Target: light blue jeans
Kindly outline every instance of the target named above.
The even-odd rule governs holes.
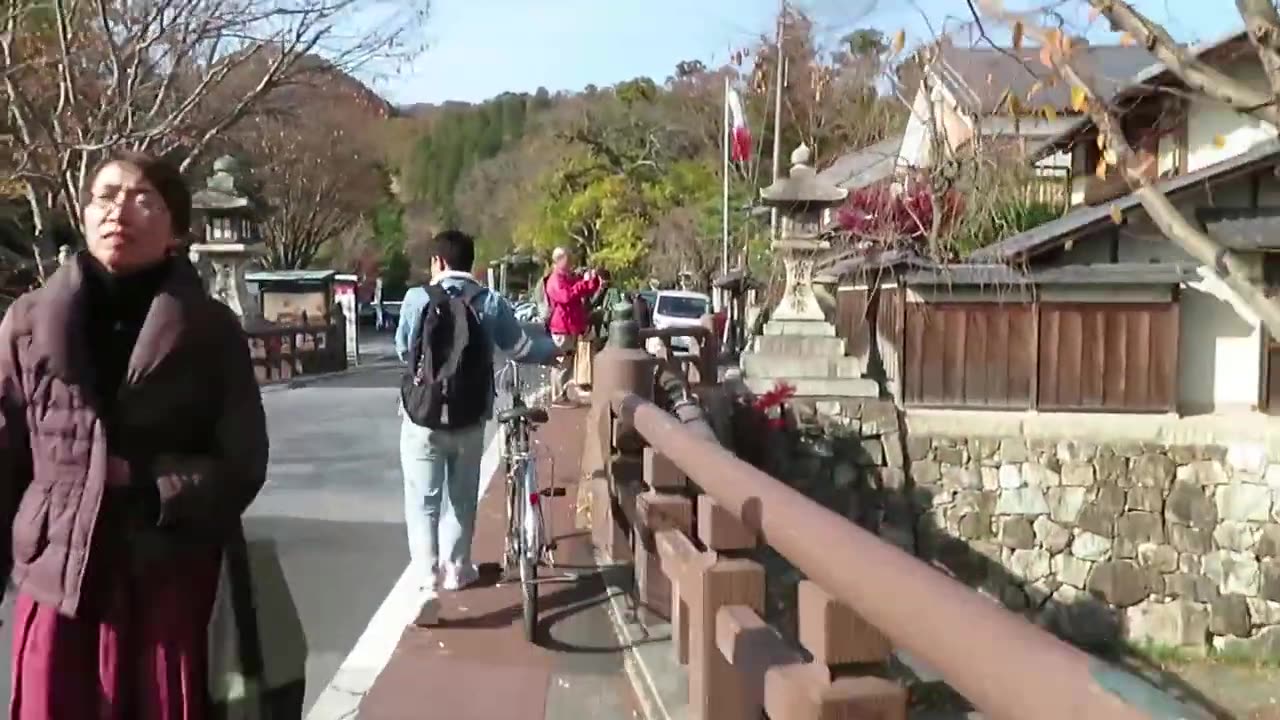
[[[400,443],[401,464],[404,476],[406,525],[411,562],[418,571],[425,587],[431,590],[436,589],[438,564],[441,557],[448,566],[461,569],[471,563],[471,552],[476,520],[481,466],[484,449],[484,423],[462,430],[433,430],[419,426],[403,416]]]

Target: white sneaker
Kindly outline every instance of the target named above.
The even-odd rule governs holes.
[[[440,608],[440,601],[438,596],[433,592],[425,593],[425,600],[419,613],[415,621],[415,625],[419,627],[429,627],[438,624]]]
[[[474,563],[458,567],[450,566],[446,568],[443,584],[443,588],[447,591],[457,591],[462,590],[476,582],[479,578],[478,568]]]

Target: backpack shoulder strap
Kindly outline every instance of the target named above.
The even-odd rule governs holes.
[[[487,294],[491,290],[475,282],[468,282],[463,285],[461,293],[462,299],[466,302],[469,307],[474,307],[474,300],[482,295]]]
[[[449,351],[440,368],[439,377],[448,378],[455,374],[460,363],[465,349],[470,341],[470,329],[468,319],[468,315],[474,311],[470,308],[469,302],[462,296],[446,295],[448,311],[451,315],[452,333],[452,340]]]

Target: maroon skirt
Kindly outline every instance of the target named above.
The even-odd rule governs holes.
[[[221,551],[207,547],[183,547],[178,554],[137,568],[123,543],[104,542],[100,532],[84,589],[84,612],[72,619],[22,593],[17,596],[13,623],[11,720],[208,720],[208,627],[221,571]]]

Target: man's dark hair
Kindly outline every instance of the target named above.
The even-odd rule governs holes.
[[[431,256],[440,258],[446,267],[451,270],[466,272],[472,272],[475,259],[475,246],[474,239],[469,235],[459,230],[451,229],[437,234],[431,242],[430,251]]]
[[[82,201],[87,204],[90,198],[93,183],[102,170],[113,164],[123,164],[135,167],[143,177],[155,190],[165,204],[170,215],[172,232],[177,240],[185,240],[190,230],[192,211],[192,198],[190,190],[177,165],[169,160],[146,153],[126,150],[115,150],[105,156],[86,177],[86,183],[82,190]]]

